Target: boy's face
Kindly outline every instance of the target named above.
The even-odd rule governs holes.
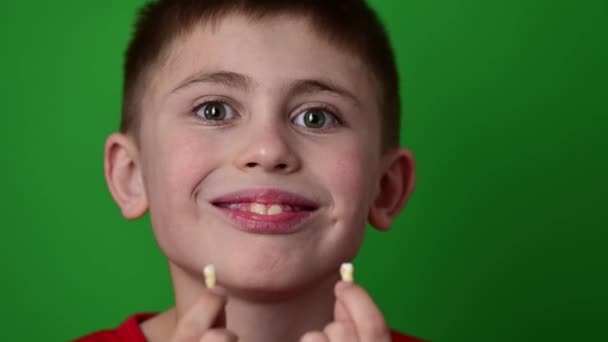
[[[224,287],[245,290],[276,291],[299,288],[336,273],[340,263],[353,259],[361,244],[369,211],[379,189],[383,163],[380,151],[380,114],[378,109],[377,84],[364,64],[357,58],[320,38],[306,21],[287,17],[274,17],[255,22],[235,14],[221,20],[217,26],[202,26],[173,44],[167,63],[155,70],[143,99],[138,161],[154,231],[160,247],[174,266],[200,275],[205,264],[215,264],[219,281]],[[276,215],[260,215],[260,210],[268,210],[274,202],[285,212]],[[297,194],[311,203],[305,204],[280,192]],[[246,190],[247,196],[225,196]],[[197,74],[200,80],[184,84]],[[251,202],[261,202],[267,206],[252,205]],[[277,214],[277,206],[269,212]]]

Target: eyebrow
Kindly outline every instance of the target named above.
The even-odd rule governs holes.
[[[197,83],[208,83],[221,85],[230,88],[236,88],[245,91],[251,90],[256,83],[249,76],[229,71],[206,72],[198,72],[190,76],[181,82],[176,88],[171,91],[171,94]],[[327,79],[304,79],[296,81],[289,86],[289,95],[293,96],[305,94],[326,93],[332,95],[346,98],[352,102],[359,108],[361,104],[360,101],[353,93],[342,87]]]
[[[231,88],[237,88],[243,90],[249,90],[253,85],[253,80],[248,76],[233,72],[225,71],[219,71],[217,72],[199,72],[190,76],[181,82],[176,88],[170,92],[173,93],[197,83],[207,83],[216,84]]]
[[[296,81],[294,85],[291,87],[290,92],[291,95],[303,94],[326,93],[331,95],[335,95],[346,98],[354,103],[358,107],[360,107],[360,102],[356,96],[345,88],[341,87],[327,79],[307,79]]]

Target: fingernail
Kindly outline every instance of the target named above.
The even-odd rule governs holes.
[[[342,280],[338,282],[335,287],[336,292],[339,292],[348,287],[352,285],[352,283],[344,281],[343,282]]]
[[[226,296],[226,290],[219,286],[215,286],[207,290],[217,295],[222,296]]]

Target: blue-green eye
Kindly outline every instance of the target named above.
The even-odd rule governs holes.
[[[322,108],[310,108],[305,110],[299,114],[294,118],[293,122],[299,125],[307,128],[316,129],[324,129],[333,128],[339,125],[339,122],[335,115]]]
[[[209,101],[203,103],[195,108],[195,114],[199,117],[208,121],[214,121],[218,122],[233,119],[236,115],[235,110],[227,104],[223,102],[219,101]]]

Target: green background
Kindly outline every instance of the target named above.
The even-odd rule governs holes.
[[[374,0],[372,4],[385,21],[397,53],[405,105],[402,143],[415,151],[418,174],[417,190],[390,232],[383,234],[371,231],[356,264],[358,280],[368,288],[386,314],[392,327],[436,341],[527,341],[606,340],[608,275],[607,192],[608,38],[607,1]],[[114,327],[133,312],[161,310],[173,303],[166,265],[152,237],[147,218],[134,222],[124,221],[108,193],[101,168],[104,137],[117,128],[119,117],[122,57],[139,0],[73,1],[3,1],[0,7],[2,130],[0,137],[2,193],[0,341],[64,341],[101,328]]]

